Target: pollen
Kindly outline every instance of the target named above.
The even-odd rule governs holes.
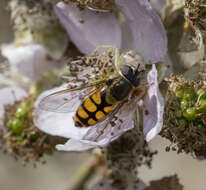
[[[90,112],[94,112],[98,109],[97,108],[94,103],[89,99],[91,98],[87,98],[84,103],[84,107]]]
[[[105,115],[102,111],[98,111],[95,116],[96,116],[97,119],[100,120],[104,118],[105,116]]]

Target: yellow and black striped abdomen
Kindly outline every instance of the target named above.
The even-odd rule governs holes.
[[[74,118],[75,126],[80,127],[86,127],[94,125],[99,121],[106,117],[114,108],[115,106],[112,104],[107,103],[106,98],[107,90],[102,90],[104,91],[100,91],[96,92],[89,97],[84,100],[77,110]]]

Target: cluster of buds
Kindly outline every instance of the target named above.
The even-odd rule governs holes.
[[[186,21],[195,31],[197,35],[198,38],[198,35],[201,39],[201,36],[205,37],[206,35],[206,1],[204,0],[186,0],[185,3],[185,17]]]
[[[172,149],[174,150],[178,149],[178,153],[182,152],[195,154],[197,157],[201,156],[206,157],[206,95],[206,84],[205,86],[206,77],[203,75],[201,75],[200,80],[194,81],[187,81],[181,76],[173,76],[167,81],[170,83],[166,97],[166,103],[164,115],[164,128],[160,135],[168,139],[172,142]],[[170,146],[165,149],[170,151]]]
[[[3,151],[4,151],[12,155],[16,159],[21,158],[24,165],[30,160],[38,161],[45,154],[51,154],[54,150],[54,144],[55,138],[51,138],[47,135],[43,133],[36,128],[33,123],[33,108],[34,98],[29,97],[21,101],[17,101],[12,105],[6,105],[4,108],[5,112],[3,120],[3,126],[0,126],[1,138],[1,144]]]

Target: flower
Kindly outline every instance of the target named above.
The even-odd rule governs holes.
[[[63,64],[48,58],[48,55],[45,49],[42,45],[38,44],[30,44],[20,45],[20,46],[12,44],[7,44],[9,45],[3,45],[2,48],[2,55],[8,58],[9,62],[11,66],[11,72],[14,73],[19,73],[33,80],[37,80],[40,79],[42,73],[51,70],[55,68],[57,68]]]
[[[117,117],[122,119],[117,119],[113,122],[111,122],[106,119],[102,122],[98,123],[92,127],[82,128],[75,127],[73,119],[76,109],[74,112],[64,113],[52,112],[44,110],[38,107],[41,100],[50,94],[58,91],[67,88],[67,84],[62,86],[45,92],[40,95],[37,100],[35,104],[35,114],[34,121],[35,125],[41,130],[47,133],[52,135],[64,137],[70,139],[63,145],[58,145],[55,147],[59,150],[70,151],[81,151],[96,147],[103,147],[107,146],[110,142],[116,139],[120,136],[125,132],[134,128],[134,123],[133,118],[135,109],[140,102],[143,110],[144,122],[144,133],[147,141],[151,140],[154,136],[160,132],[162,124],[162,117],[164,106],[164,104],[158,88],[158,82],[156,66],[153,63],[152,68],[147,75],[147,83],[150,85],[145,96],[140,98],[142,100],[136,98],[135,101],[129,101],[126,103],[118,110]],[[73,106],[81,104],[81,99],[75,98],[75,102]],[[106,122],[108,126],[104,129]],[[65,98],[74,98],[68,96]],[[74,96],[78,97],[78,93]],[[104,132],[101,135],[101,130]]]
[[[164,59],[166,55],[167,51],[167,39],[165,31],[161,21],[159,17],[156,13],[152,8],[148,0],[140,0],[142,1],[134,0],[130,0],[126,1],[122,0],[116,0],[115,3],[118,8],[124,16],[125,22],[123,21],[119,22],[117,18],[114,13],[108,12],[101,12],[97,13],[86,8],[83,10],[81,10],[71,3],[70,4],[66,4],[62,2],[57,3],[54,7],[54,11],[67,31],[70,37],[73,42],[82,53],[88,54],[92,52],[97,46],[105,45],[109,45],[116,46],[120,48],[124,51],[130,49],[136,50],[144,59],[146,63],[155,63]]]
[[[11,19],[14,25],[14,42],[9,44],[3,44],[1,48],[1,52],[4,57],[7,58],[11,69],[12,74],[12,78],[14,74],[21,74],[32,80],[38,80],[43,72],[49,71],[62,66],[61,61],[63,57],[69,41],[68,37],[66,33],[61,26],[53,11],[52,3],[46,2],[39,2],[31,0],[27,1],[14,0],[9,2],[9,6],[11,15]]]
[[[71,39],[80,50],[84,53],[90,52],[99,45],[114,45],[119,46],[123,49],[128,49],[128,44],[133,46],[140,56],[144,58],[144,63],[149,64],[154,63],[164,59],[167,51],[167,39],[160,19],[149,4],[147,0],[141,1],[135,1],[131,0],[126,2],[121,0],[117,0],[116,4],[120,9],[124,15],[126,20],[124,24],[124,29],[131,29],[129,34],[126,30],[127,37],[124,36],[124,32],[120,30],[121,25],[112,13],[96,13],[87,9],[81,11],[72,5],[68,5],[61,2],[56,5],[54,9],[69,34]],[[61,136],[69,139],[66,144],[56,146],[58,150],[73,151],[81,151],[96,147],[106,147],[110,142],[115,140],[125,132],[132,129],[134,126],[133,117],[135,108],[139,105],[143,111],[143,126],[146,139],[148,141],[155,137],[161,130],[164,105],[163,99],[158,88],[158,76],[155,64],[153,64],[152,69],[148,72],[146,81],[150,85],[145,96],[140,99],[135,99],[135,102],[128,101],[118,110],[118,118],[122,118],[123,122],[117,119],[115,122],[115,127],[112,128],[111,124],[104,130],[104,126],[102,123],[86,128],[78,128],[74,126],[73,116],[75,115],[76,109],[74,112],[64,113],[50,112],[39,108],[39,104],[47,95],[67,88],[67,84],[62,86],[45,92],[40,95],[35,104],[35,116],[34,123],[39,129],[49,134],[57,136]],[[81,104],[81,100],[77,98],[73,106]],[[128,33],[132,39],[128,40]],[[127,61],[131,61],[127,57],[124,57]],[[105,131],[100,136],[101,130]],[[78,22],[84,18],[84,22]],[[88,70],[81,70],[84,71],[80,75]],[[64,97],[68,99],[73,97]],[[109,121],[106,118],[105,123]],[[113,38],[110,34],[114,34]],[[122,37],[126,39],[122,41]],[[74,96],[78,97],[78,93]],[[92,64],[91,70],[94,66]]]

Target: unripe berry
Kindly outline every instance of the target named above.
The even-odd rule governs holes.
[[[175,92],[175,93],[177,97],[182,98],[184,94],[184,90],[182,89],[178,90]]]
[[[180,103],[181,104],[181,108],[185,109],[189,107],[189,103],[188,100],[184,99],[182,99]]]
[[[196,117],[197,112],[195,108],[190,108],[186,109],[186,110],[183,115],[184,115],[184,117],[188,120],[194,120]]]
[[[21,135],[21,134],[25,127],[25,125],[23,121],[18,119],[16,119],[12,121],[12,125],[11,130],[15,135]]]

